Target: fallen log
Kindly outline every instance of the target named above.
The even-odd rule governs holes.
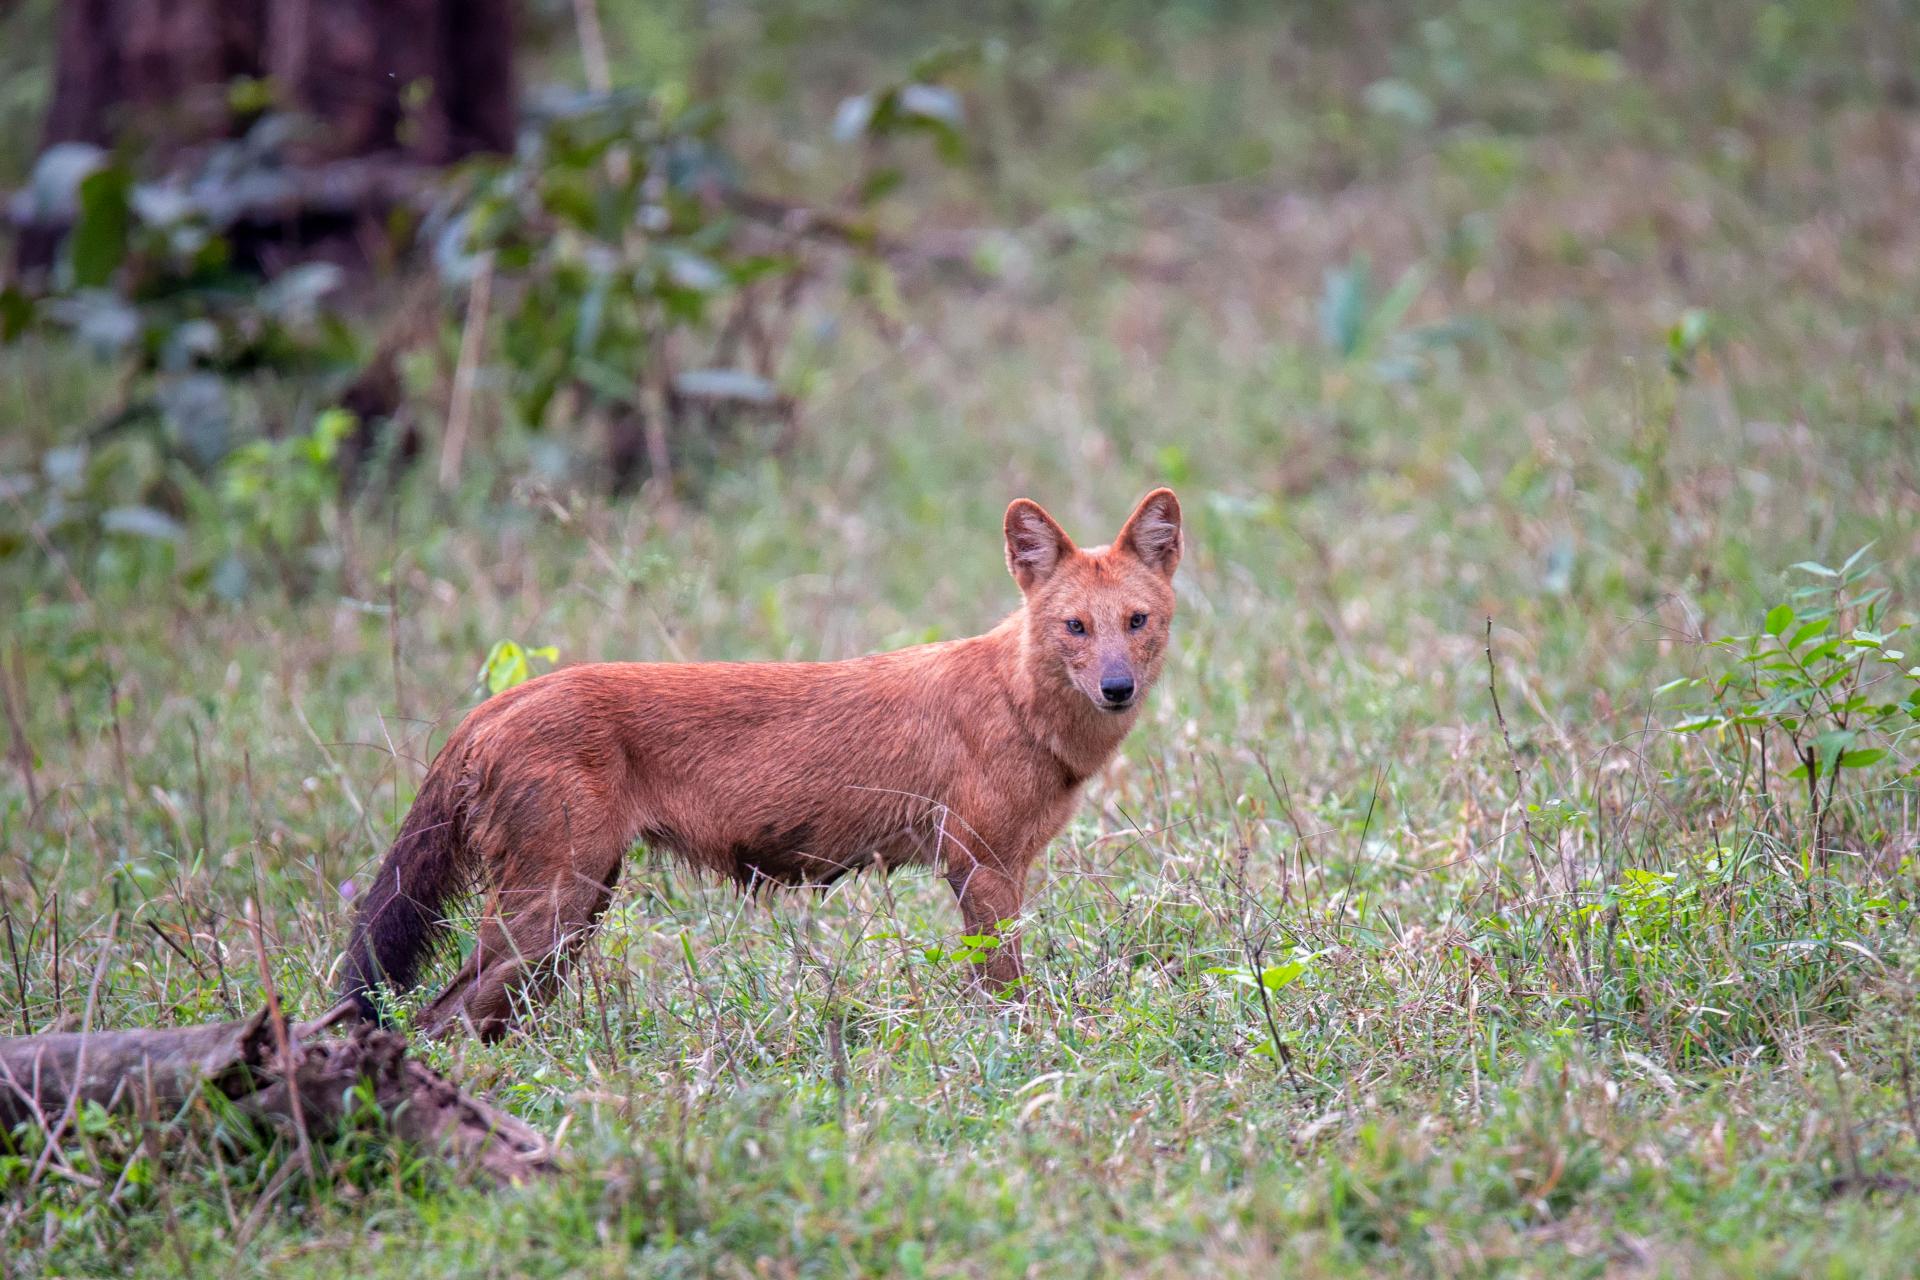
[[[552,1147],[543,1135],[520,1120],[464,1093],[444,1076],[409,1056],[403,1036],[362,1023],[343,1035],[320,1035],[342,1015],[339,1010],[310,1024],[287,1024],[285,1055],[265,1008],[246,1020],[178,1028],[99,1031],[0,1038],[0,1140],[22,1122],[60,1130],[78,1107],[92,1102],[114,1111],[145,1116],[176,1116],[207,1088],[217,1091],[245,1113],[279,1127],[321,1137],[351,1126],[365,1106],[366,1088],[394,1136],[498,1183],[517,1183],[548,1174],[555,1168]]]

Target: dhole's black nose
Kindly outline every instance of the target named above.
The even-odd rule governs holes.
[[[1100,690],[1107,703],[1117,705],[1127,703],[1134,694],[1135,684],[1130,676],[1103,676],[1100,682]]]

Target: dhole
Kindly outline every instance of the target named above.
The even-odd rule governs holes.
[[[497,695],[470,712],[438,753],[399,835],[362,898],[347,957],[345,991],[371,1017],[375,987],[409,988],[446,934],[445,910],[455,899],[478,891],[483,903],[475,949],[423,1017],[432,1033],[465,1025],[486,1038],[501,1035],[519,1005],[549,993],[563,963],[588,935],[610,898],[624,858],[637,843],[731,877],[741,886],[824,884],[861,867],[934,866],[954,888],[968,933],[998,933],[1020,914],[1029,865],[1068,820],[1082,784],[1114,755],[1162,668],[1175,601],[1171,581],[1183,549],[1178,499],[1163,488],[1144,497],[1110,546],[1081,550],[1038,504],[1013,502],[1004,519],[1006,560],[1025,602],[987,634],[844,661],[813,663],[592,664],[561,669]],[[1009,931],[983,968],[986,982],[1001,989],[1022,975],[1018,939]]]

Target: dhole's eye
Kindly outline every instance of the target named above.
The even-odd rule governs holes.
[[[1137,612],[1132,614],[1129,620],[1129,627],[1133,630],[1138,630],[1145,626],[1147,619],[1146,613]]]
[[[1086,629],[1082,620],[1075,618],[1066,619],[1066,628],[1069,633],[1077,636],[1085,634]]]

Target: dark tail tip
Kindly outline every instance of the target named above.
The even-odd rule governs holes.
[[[371,1023],[382,1027],[389,1025],[389,1021],[374,1000],[372,991],[363,984],[354,984],[343,989],[342,997],[353,1005],[355,1015],[359,1021]]]
[[[461,892],[467,879],[462,864],[463,843],[447,788],[432,773],[362,899],[349,945],[340,995],[353,1001],[365,1019],[383,1024],[388,1020],[376,997],[377,987],[403,992],[417,983],[422,969],[447,934],[442,905]]]

